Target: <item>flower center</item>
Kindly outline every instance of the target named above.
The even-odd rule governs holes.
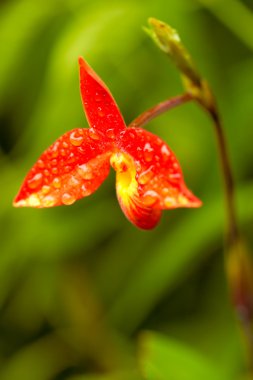
[[[136,191],[138,185],[136,179],[135,180],[136,172],[135,165],[133,160],[128,154],[120,152],[115,152],[111,157],[110,162],[117,174],[117,190],[121,195],[121,196],[125,193],[131,194],[131,193]]]

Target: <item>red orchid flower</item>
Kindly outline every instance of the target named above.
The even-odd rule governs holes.
[[[151,229],[157,224],[161,216],[161,210],[182,207],[199,207],[202,203],[186,187],[179,164],[175,156],[165,142],[155,135],[140,128],[127,128],[117,105],[106,85],[83,59],[79,57],[80,77],[80,87],[83,106],[90,127],[86,129],[79,128],[68,132],[62,136],[44,152],[29,172],[14,202],[15,207],[32,207],[41,208],[72,204],[78,199],[89,195],[97,189],[109,174],[110,164],[116,170],[116,187],[118,200],[125,215],[136,226],[143,229]]]

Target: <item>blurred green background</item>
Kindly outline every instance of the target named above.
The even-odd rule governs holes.
[[[205,77],[209,80],[217,97],[223,118],[237,185],[237,204],[242,230],[252,248],[253,244],[253,167],[253,111],[252,100],[253,78],[253,0],[148,0],[144,1],[68,0],[57,1],[5,0],[0,5],[0,219],[1,236],[0,247],[0,380],[48,380],[52,379],[87,380],[199,380],[231,380],[244,378],[245,356],[237,324],[229,301],[223,266],[223,249],[224,211],[222,186],[213,131],[207,116],[193,104],[187,104],[156,119],[147,128],[165,139],[180,160],[188,185],[205,204],[198,210],[177,210],[164,212],[162,222],[155,230],[148,232],[137,230],[123,216],[115,196],[115,173],[111,172],[110,176],[96,193],[68,207],[41,210],[12,208],[12,202],[26,173],[41,153],[60,135],[74,127],[87,127],[79,94],[77,57],[83,55],[108,85],[128,123],[147,108],[182,91],[178,73],[142,30],[148,17],[152,16],[167,22],[177,29]]]

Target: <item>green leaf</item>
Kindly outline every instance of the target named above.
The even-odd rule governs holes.
[[[140,342],[140,363],[145,379],[150,380],[195,380],[199,379],[212,380],[225,380],[224,375],[213,363],[199,353],[187,346],[162,335],[152,332],[146,332],[142,334]]]

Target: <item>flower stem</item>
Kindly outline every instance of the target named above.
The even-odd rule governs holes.
[[[145,111],[131,122],[129,126],[130,127],[142,127],[155,118],[161,114],[168,111],[169,110],[185,103],[194,99],[192,95],[187,92],[169,99],[164,100],[166,101],[161,102],[156,105]]]
[[[193,93],[187,92],[162,102],[145,111],[130,123],[129,127],[142,127],[155,118],[173,108],[192,100],[196,101],[207,113],[212,119],[215,131],[221,166],[222,175],[224,183],[224,189],[226,208],[227,221],[225,266],[227,274],[229,290],[231,294],[232,301],[242,329],[246,346],[248,359],[248,369],[253,370],[253,334],[252,330],[253,312],[253,285],[252,280],[253,276],[252,265],[248,253],[243,244],[240,233],[236,211],[235,198],[235,186],[224,132],[219,114],[214,97],[208,85],[209,84],[205,84],[205,98],[198,97]]]
[[[218,150],[219,151],[222,175],[224,182],[225,199],[226,203],[227,211],[227,234],[226,241],[228,248],[229,248],[235,244],[237,244],[240,239],[240,235],[237,218],[236,211],[234,195],[235,197],[235,189],[234,180],[231,167],[225,136],[224,131],[222,127],[221,120],[216,107],[215,109],[207,110],[213,122],[214,127],[216,135]]]
[[[253,314],[253,281],[252,262],[246,248],[243,243],[240,231],[236,212],[235,197],[235,186],[224,133],[217,107],[214,102],[214,106],[209,109],[205,108],[213,121],[216,134],[217,144],[219,152],[222,172],[224,183],[224,187],[227,215],[227,230],[225,256],[225,267],[227,275],[230,294],[239,322],[244,338],[247,360],[248,371],[253,372],[253,332],[252,328]]]

